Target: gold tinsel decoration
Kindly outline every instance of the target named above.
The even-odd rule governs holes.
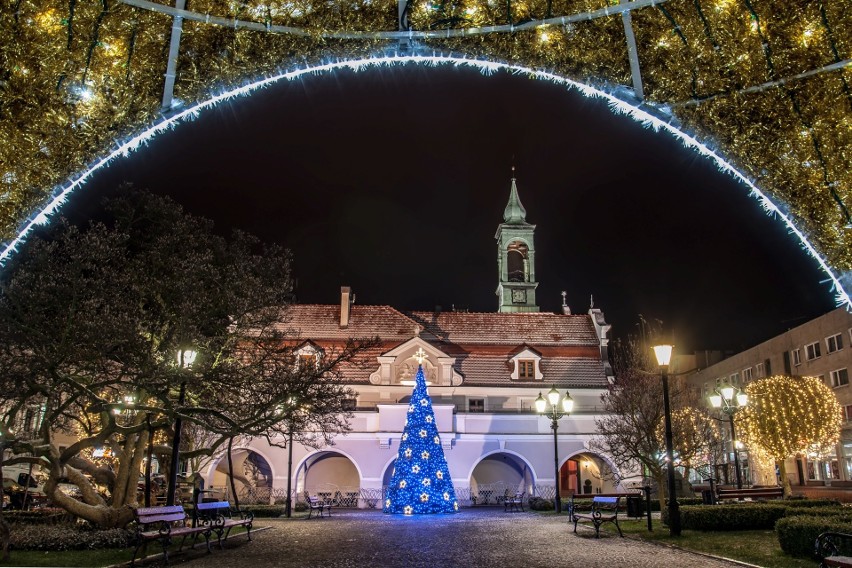
[[[846,3],[797,0],[669,0],[632,8],[631,14],[646,102],[669,111],[682,128],[725,156],[785,210],[838,275],[852,269],[852,169],[852,69],[847,62],[852,56],[852,11]],[[26,221],[42,210],[54,193],[94,160],[104,157],[122,141],[159,121],[173,17],[113,0],[0,0],[0,240],[11,241]],[[184,19],[174,96],[188,106],[266,75],[331,59],[364,57],[400,47],[397,40],[369,36],[370,32],[397,32],[399,3],[387,0],[310,1],[306,0],[192,0],[185,8],[195,13],[270,26],[292,26],[303,34],[275,33]],[[448,2],[419,0],[408,3],[408,21],[413,32],[468,30],[464,36],[414,38],[414,47],[430,53],[452,53],[528,66],[607,89],[632,85],[625,30],[620,13],[566,22],[558,18],[620,6],[619,0],[489,0]],[[504,26],[491,34],[476,30],[486,26]],[[334,35],[361,31],[354,39]]]

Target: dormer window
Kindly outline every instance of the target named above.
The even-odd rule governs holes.
[[[322,351],[317,346],[310,342],[305,342],[300,348],[295,351],[295,363],[299,371],[300,370],[308,370],[318,368],[320,360],[322,356]]]
[[[298,364],[300,369],[308,369],[312,367],[316,367],[317,363],[317,358],[316,354],[300,354],[298,358]]]
[[[518,353],[510,360],[511,368],[511,376],[512,380],[521,381],[539,381],[543,380],[543,374],[541,370],[541,355],[534,349],[527,347]]]

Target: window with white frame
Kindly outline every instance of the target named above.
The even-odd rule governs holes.
[[[744,369],[741,372],[743,382],[746,383],[750,382],[753,378],[753,370],[751,367]]]
[[[757,378],[761,378],[765,376],[764,364],[762,363],[757,363],[755,367],[755,373]]]
[[[806,354],[806,359],[809,361],[820,357],[821,353],[820,342],[815,342],[805,346]]]
[[[732,385],[738,385],[739,383],[739,373],[734,373],[729,376],[731,386]]]
[[[540,381],[544,378],[541,367],[541,357],[538,352],[529,348],[527,348],[514,356],[510,361],[511,365],[511,379],[527,381],[534,380]]]
[[[798,348],[791,351],[792,358],[793,364],[794,366],[798,366],[801,365],[801,352],[799,348]]]
[[[842,334],[839,333],[837,334],[826,338],[826,350],[828,354],[830,354],[843,349],[843,343]]]
[[[845,368],[831,371],[830,375],[831,381],[831,386],[835,388],[848,385],[849,381],[848,372],[849,371]]]

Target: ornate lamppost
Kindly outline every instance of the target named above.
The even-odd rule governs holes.
[[[679,504],[676,497],[676,488],[674,466],[673,440],[668,380],[668,368],[671,360],[673,345],[658,345],[653,347],[657,361],[661,371],[663,391],[664,405],[665,439],[666,446],[668,502],[668,521],[671,536],[679,536],[681,532],[681,526],[679,510]]]
[[[557,433],[558,429],[558,421],[562,418],[569,415],[573,408],[573,400],[567,390],[563,399],[555,386],[549,391],[546,401],[540,392],[535,402],[536,409],[538,413],[551,419],[551,428],[553,432],[554,446],[555,482],[555,509],[557,514],[561,513],[561,503],[559,481],[559,466],[558,443]]]
[[[720,389],[714,389],[716,394],[708,397],[713,408],[718,409],[725,414],[727,414],[731,432],[731,441],[734,458],[737,485],[737,489],[742,489],[742,477],[739,458],[739,451],[737,447],[736,434],[734,420],[734,415],[748,404],[748,397],[745,392],[732,386],[728,386]]]
[[[168,489],[166,500],[166,506],[175,505],[175,495],[177,488],[177,472],[179,460],[179,449],[181,438],[182,421],[178,412],[175,419],[172,452],[170,465]],[[192,365],[196,358],[197,352],[193,350],[179,350],[177,353],[177,362],[180,369],[184,371]],[[178,402],[178,408],[184,405],[185,401],[186,387],[186,381],[184,378],[181,383]]]

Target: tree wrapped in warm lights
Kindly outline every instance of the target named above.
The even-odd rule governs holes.
[[[430,398],[428,394],[422,366],[419,366],[415,379],[415,386],[409,405],[406,424],[400,442],[400,447],[384,502],[384,513],[409,514],[451,513],[459,510],[451,477],[444,454]]]
[[[785,460],[814,447],[828,447],[836,444],[839,436],[842,419],[841,409],[834,392],[817,377],[794,377],[779,375],[757,380],[746,387],[749,403],[736,417],[745,441],[751,446],[757,445],[778,464],[785,495],[791,495],[791,489],[786,470]]]
[[[196,0],[182,9],[181,39],[172,70],[168,68],[174,7],[168,2],[56,2],[52,0],[8,1],[0,12],[0,88],[0,239],[7,241],[82,169],[161,120],[166,79],[174,79],[174,98],[164,111],[167,115],[263,77],[330,60],[368,57],[400,49],[400,39],[424,53],[460,54],[467,59],[513,62],[616,92],[660,116],[664,124],[676,124],[724,157],[777,203],[839,274],[852,268],[852,232],[844,228],[852,222],[852,171],[848,168],[852,111],[849,102],[849,66],[852,13],[846,2],[813,2],[808,0],[619,2],[615,0],[407,2],[401,18],[398,3],[356,0],[284,2]],[[621,10],[631,14],[628,28]]]
[[[719,422],[707,414],[706,410],[690,406],[673,410],[672,418],[673,446],[676,450],[675,460],[677,465],[683,467],[683,477],[688,479],[690,470],[698,470],[703,472],[710,473],[714,464],[719,462],[719,457],[723,451],[723,442]],[[656,433],[658,443],[663,447],[665,438],[664,422],[662,420],[658,425]]]
[[[315,365],[298,365],[295,351],[301,341],[286,324],[286,305],[290,297],[289,256],[277,247],[264,247],[247,235],[234,235],[230,240],[215,235],[209,221],[188,215],[172,201],[145,193],[130,192],[109,204],[110,220],[79,229],[60,223],[47,239],[33,239],[0,281],[0,434],[15,456],[9,462],[33,463],[48,474],[44,489],[53,502],[78,517],[102,526],[121,526],[133,519],[131,507],[137,505],[139,476],[151,429],[161,442],[172,438],[176,417],[189,426],[180,449],[183,460],[217,453],[236,436],[259,436],[273,443],[295,430],[295,439],[310,445],[314,435],[325,439],[347,428],[346,401],[352,392],[339,382],[339,366],[350,361],[360,349],[357,342],[318,353]],[[80,488],[81,501],[57,491],[57,482],[65,477]],[[94,447],[109,449],[110,463],[92,458]],[[311,412],[294,412],[293,400]],[[57,434],[73,436],[60,447]],[[191,349],[197,353],[189,365],[185,354]],[[40,413],[35,421],[27,418],[35,408]],[[194,436],[196,448],[185,445]]]

